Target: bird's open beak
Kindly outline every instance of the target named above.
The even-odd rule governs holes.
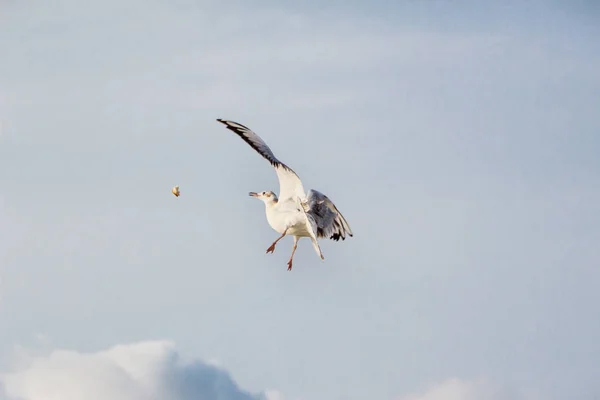
[[[254,197],[258,197],[258,194],[255,192],[249,192],[249,196]]]

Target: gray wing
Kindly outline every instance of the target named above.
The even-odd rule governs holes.
[[[241,124],[229,120],[217,119],[217,121],[224,124],[227,128],[235,133],[241,138],[263,157],[268,160],[275,169],[280,183],[280,192],[278,196],[280,200],[301,198],[304,199],[306,195],[301,181],[297,174],[289,167],[277,159],[271,150],[261,138],[249,128]]]
[[[313,189],[308,192],[307,199],[308,212],[314,219],[317,226],[317,237],[329,238],[339,242],[340,238],[345,241],[346,235],[353,236],[350,226],[334,204],[327,196]]]

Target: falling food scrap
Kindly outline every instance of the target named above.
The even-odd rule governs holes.
[[[177,184],[174,188],[173,186],[172,193],[177,197],[181,196],[180,195],[180,192],[179,187]]]

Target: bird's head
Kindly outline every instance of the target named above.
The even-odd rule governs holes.
[[[250,191],[249,196],[257,198],[261,200],[266,204],[272,204],[277,203],[278,199],[274,192],[270,191],[264,191],[262,192],[251,192]]]

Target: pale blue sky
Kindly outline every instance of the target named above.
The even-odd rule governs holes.
[[[305,3],[177,0],[80,2],[0,1],[0,371],[22,373],[30,387],[45,379],[44,373],[27,375],[14,364],[15,346],[43,348],[95,353],[115,346],[153,340],[171,340],[185,359],[218,360],[242,389],[255,393],[274,387],[287,399],[322,400],[403,399],[454,379],[471,388],[482,378],[498,399],[590,399],[600,395],[600,268],[600,24],[600,10],[590,2],[504,2],[492,5],[435,1]],[[356,237],[341,243],[321,241],[325,262],[319,261],[308,241],[300,241],[292,274],[285,269],[293,241],[286,237],[272,256],[263,254],[277,235],[267,224],[262,203],[248,197],[247,191],[278,190],[277,178],[268,163],[214,119],[232,119],[253,128],[303,180],[305,186],[328,194],[348,219]],[[174,199],[169,190],[179,183],[183,196]],[[36,395],[19,393],[24,400],[40,400]]]

